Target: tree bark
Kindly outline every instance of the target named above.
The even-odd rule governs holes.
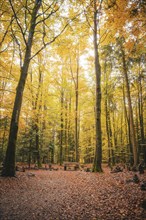
[[[37,91],[36,98],[34,106],[34,110],[36,110],[36,116],[34,124],[35,136],[35,143],[37,154],[37,158],[36,156],[37,162],[38,167],[41,167],[41,163],[40,148],[40,143],[39,130],[40,132],[39,123],[39,118],[41,106],[41,103],[39,103],[39,97],[41,92],[41,102],[42,100],[42,93],[41,88],[43,81],[42,73],[40,67],[39,70],[39,74],[38,87]]]
[[[93,172],[102,172],[102,165],[101,167],[102,159],[102,141],[101,124],[101,68],[99,60],[98,46],[97,41],[97,15],[98,11],[97,9],[96,0],[94,0],[94,44],[95,62],[95,66],[96,84],[96,99],[95,112],[95,116],[96,134],[96,143],[94,159],[93,166]]]
[[[67,150],[68,154],[67,152],[68,158],[67,158],[69,162],[71,160],[70,155],[70,149],[72,144],[71,141],[71,116],[72,102],[71,93],[69,97],[68,110],[68,124],[67,133],[67,137],[68,149]]]
[[[1,157],[3,162],[4,153],[4,149],[6,140],[6,133],[8,121],[7,123],[8,119],[8,118],[6,115],[4,125],[4,131],[2,139],[2,146],[1,144],[2,150],[2,157],[1,155],[0,159]]]
[[[114,165],[114,158],[113,143],[111,123],[110,114],[110,100],[108,94],[108,79],[109,79],[107,75],[107,67],[106,62],[107,62],[105,59],[104,68],[104,73],[105,89],[105,108],[106,124],[106,129],[108,144],[108,165],[110,166]]]
[[[75,103],[75,149],[76,155],[75,153],[76,157],[76,162],[79,162],[79,148],[78,150],[79,146],[78,147],[79,143],[78,130],[78,99],[79,97],[78,92],[79,76],[79,54],[77,57],[77,70],[76,77],[75,92],[75,98],[76,96]]]
[[[28,73],[29,64],[30,64],[31,51],[33,40],[34,33],[37,16],[37,13],[40,7],[40,2],[42,1],[36,1],[35,5],[33,9],[30,25],[29,33],[27,42],[24,60],[23,67],[22,65],[20,77],[16,91],[16,95],[13,109],[10,127],[9,138],[8,143],[4,165],[2,172],[2,176],[15,176],[15,163],[16,145],[17,135],[18,133],[19,119],[22,103],[23,93],[27,77]]]
[[[64,139],[65,147],[64,158],[66,162],[68,159],[68,105],[67,104],[68,100],[66,97],[65,102],[65,120],[64,118],[65,123],[64,128],[65,126],[64,133]]]
[[[126,128],[126,135],[127,139],[128,147],[129,160],[128,163],[129,161],[132,166],[133,162],[133,156],[132,145],[130,135],[130,124],[129,117],[127,112],[126,103],[125,90],[124,81],[123,84],[123,98],[124,110],[125,120],[127,125]]]
[[[142,80],[142,76],[140,68],[141,64],[141,60],[140,58],[139,62],[138,83],[138,110],[139,118],[140,134],[140,154],[143,153],[143,157],[145,164],[146,162],[146,149],[144,146],[143,148],[144,141],[145,143],[144,132],[144,118],[143,114],[144,110],[143,101],[143,95]],[[141,145],[142,143],[142,147]]]
[[[63,118],[63,114],[64,100],[64,93],[62,88],[61,95],[61,107],[60,122],[60,155],[59,159],[60,161],[60,165],[62,165],[63,161],[63,135],[64,123],[62,122],[64,122]]]
[[[126,63],[125,56],[124,48],[123,48],[121,44],[122,59],[123,65],[123,72],[125,80],[125,82],[127,93],[128,106],[129,110],[130,124],[130,128],[131,138],[133,153],[134,164],[132,165],[137,166],[138,161],[137,148],[136,138],[134,126],[133,113],[132,105],[131,100],[130,89],[128,76]]]
[[[79,121],[78,114],[78,105],[79,95],[78,91],[79,85],[79,49],[78,47],[76,57],[77,66],[76,71],[76,77],[74,77],[74,76],[71,63],[71,57],[70,60],[70,67],[72,78],[74,83],[75,93],[75,130],[74,134],[75,148],[75,161],[78,162],[79,162],[79,135],[78,136],[79,132],[79,126],[78,119]],[[78,46],[79,47],[79,44]]]

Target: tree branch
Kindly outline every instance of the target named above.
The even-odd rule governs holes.
[[[20,22],[18,18],[12,3],[11,0],[9,0],[9,2],[11,6],[15,19],[20,30],[25,44],[27,47],[27,41],[26,43],[25,35],[22,28],[20,24]]]
[[[45,48],[47,48],[45,47],[53,43],[53,41],[54,43],[56,39],[62,34],[72,21],[76,19],[76,17],[80,15],[82,13],[80,13],[77,15],[68,22],[63,28],[58,35],[57,35],[50,41],[46,43],[29,59],[31,60],[32,59],[37,55]]]

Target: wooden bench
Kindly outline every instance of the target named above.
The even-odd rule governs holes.
[[[64,165],[64,170],[69,171],[74,171],[79,169],[80,165],[79,163],[75,162],[64,162],[63,167]]]

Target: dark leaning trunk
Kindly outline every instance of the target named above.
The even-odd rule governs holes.
[[[18,131],[19,119],[22,103],[23,93],[27,77],[29,65],[30,63],[31,50],[33,39],[35,27],[36,20],[36,16],[38,11],[40,7],[40,2],[42,1],[36,1],[32,14],[31,22],[30,26],[28,39],[26,47],[26,49],[23,66],[22,65],[21,72],[19,82],[16,91],[16,95],[13,109],[10,127],[9,138],[8,143],[4,165],[2,172],[2,176],[11,176],[9,177],[15,176],[15,162],[16,148],[16,144]]]
[[[21,70],[21,75],[18,86],[16,92],[16,94],[14,106],[11,120],[9,138],[8,143],[4,165],[2,173],[3,176],[14,176],[15,174],[15,160],[16,144],[18,129],[19,118],[22,102],[22,98],[26,79],[26,65],[25,68],[23,66]],[[29,60],[27,63],[27,69],[28,71]]]

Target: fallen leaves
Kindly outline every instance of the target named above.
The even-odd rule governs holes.
[[[32,171],[30,176],[30,171],[23,173],[18,172],[17,178],[4,178],[0,177],[0,219],[5,220],[17,220],[21,219],[25,220],[52,220],[56,219],[65,220],[69,219],[71,220],[75,219],[108,220],[140,220],[144,219],[144,210],[142,207],[142,202],[146,193],[140,190],[140,184],[136,184],[132,182],[127,184],[125,180],[132,178],[133,174],[132,172],[123,172],[111,174],[107,168],[103,174],[102,174],[79,171],[65,171],[61,170],[55,171],[46,171],[42,170],[38,171]],[[139,177],[141,182],[146,178],[145,174]]]

